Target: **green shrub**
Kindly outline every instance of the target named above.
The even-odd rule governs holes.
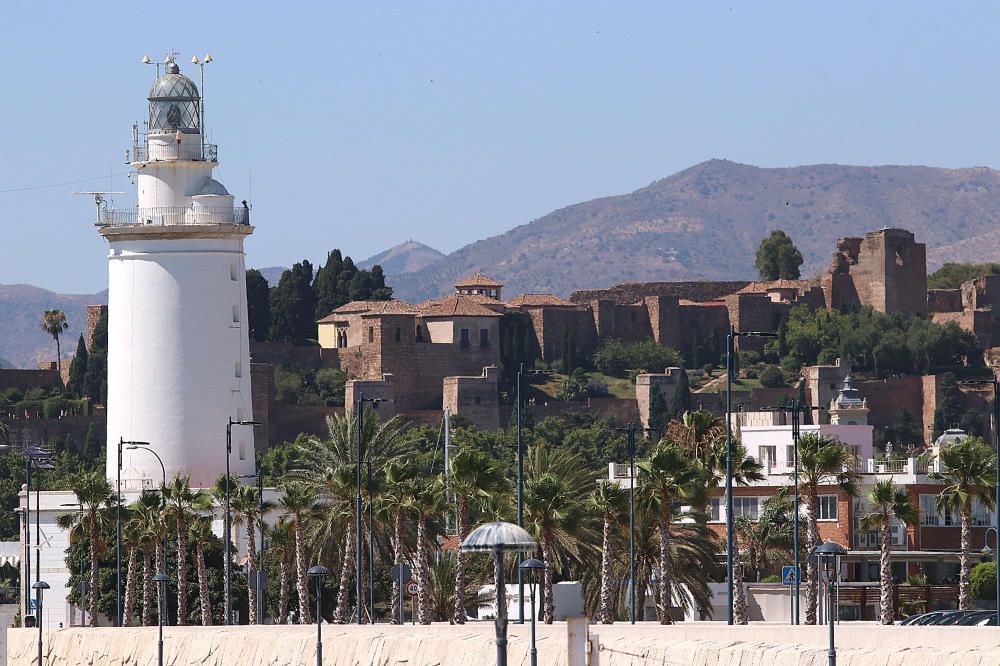
[[[629,371],[661,373],[668,367],[684,367],[680,356],[676,350],[659,344],[653,340],[646,340],[639,342],[623,342],[619,340],[611,339],[604,342],[594,354],[593,361],[595,367],[603,373],[618,377],[626,377]]]
[[[328,368],[317,371],[315,377],[315,382],[319,391],[319,395],[322,401],[328,406],[340,406],[344,405],[347,374],[341,370]]]
[[[996,562],[983,562],[973,567],[971,571],[970,580],[971,592],[976,599],[987,600],[995,599],[996,589]]]
[[[577,368],[567,377],[561,383],[559,391],[557,395],[558,399],[566,401],[577,401],[586,399],[589,394],[589,377],[581,368]]]
[[[782,582],[780,576],[772,574],[764,577],[759,581],[762,583],[778,583]]]
[[[769,365],[761,369],[758,375],[758,379],[763,386],[769,388],[778,388],[786,385],[784,374],[779,367]]]

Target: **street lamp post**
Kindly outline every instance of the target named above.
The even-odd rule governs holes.
[[[847,550],[838,543],[828,541],[814,550],[819,563],[825,562],[828,580],[827,588],[828,598],[828,611],[827,616],[829,631],[828,660],[828,666],[836,666],[834,589],[836,582],[837,557],[847,554]]]
[[[516,378],[516,426],[517,470],[517,525],[522,528],[524,523],[523,492],[524,469],[522,436],[521,435],[522,413],[521,382],[524,369],[523,361],[519,366]],[[518,605],[519,609],[518,620],[519,625],[524,623],[524,572],[521,567],[523,566],[523,554],[519,554],[518,583]]]
[[[728,595],[727,622],[730,626],[734,624],[734,596],[733,573],[734,549],[734,506],[732,489],[733,477],[732,396],[732,384],[735,368],[735,342],[737,337],[777,337],[777,333],[756,331],[738,331],[731,324],[727,338],[726,362],[727,368],[727,407],[726,430],[727,451],[726,456],[726,526],[727,548],[727,589]]]
[[[322,666],[322,614],[322,579],[330,574],[329,569],[320,565],[311,567],[306,574],[311,578],[315,580],[316,596],[316,612],[317,634],[316,661],[317,666]]]
[[[165,502],[166,478],[165,467],[162,459],[154,449],[150,448],[149,444],[145,442],[138,442],[126,446],[126,450],[142,450],[147,451],[153,455],[157,460],[161,468],[162,477],[161,494],[161,503]],[[161,666],[162,666],[162,617],[165,612],[163,604],[165,603],[165,588],[158,584],[158,616],[160,616],[161,628],[160,651],[161,649]],[[158,574],[163,576],[164,581],[168,581],[165,571],[166,565],[167,537],[165,531],[162,537],[162,543],[163,557],[161,563],[163,570]],[[156,582],[157,576],[154,576],[153,581]],[[92,594],[97,592],[92,591]]]
[[[158,591],[158,643],[157,647],[158,657],[158,666],[164,666],[163,639],[163,618],[165,614],[166,592],[165,587],[170,579],[165,572],[160,572],[153,577],[152,581],[157,585]]]
[[[531,633],[530,656],[530,666],[537,666],[536,627],[535,592],[539,573],[545,569],[544,563],[537,559],[531,558],[521,563],[519,569],[529,574],[531,615]]]
[[[230,461],[232,449],[232,429],[233,425],[246,426],[260,425],[257,421],[241,420],[234,420],[229,416],[226,429],[226,464],[225,487],[225,517],[224,522],[225,540],[224,555],[225,577],[225,625],[232,625],[232,596],[231,592],[232,586],[231,519],[231,487]]]
[[[37,622],[39,631],[38,636],[38,666],[42,666],[43,662],[43,596],[44,590],[50,589],[49,583],[39,580],[34,583],[32,587],[36,592],[37,618]]]
[[[363,526],[361,465],[363,461],[362,447],[363,441],[364,413],[363,412],[365,403],[371,403],[375,404],[392,401],[379,398],[365,398],[364,393],[360,391],[356,403],[356,412],[357,416],[355,482],[356,489],[355,526],[357,542],[356,547],[356,593],[357,607],[356,624],[363,624],[364,597],[362,576],[361,576],[363,557]],[[368,452],[364,451],[364,458],[367,459]],[[374,605],[374,597],[372,596],[372,612]],[[372,621],[375,622],[372,614]]]
[[[32,470],[54,469],[49,460],[49,453],[36,446],[26,446],[23,451],[25,458],[25,492],[26,500],[24,516],[24,524],[26,551],[24,568],[25,614],[30,613],[30,595],[28,588],[31,577],[30,497],[32,486]],[[41,547],[40,530],[40,478],[36,478],[36,549],[35,553],[36,565],[35,578],[36,582],[40,581],[40,551]]]
[[[497,666],[507,666],[507,621],[503,555],[506,552],[534,552],[539,546],[533,537],[521,527],[507,522],[490,522],[482,525],[473,530],[460,545],[460,549],[466,552],[489,552],[493,554],[495,561],[496,595],[497,611],[495,615],[495,627],[497,651]]]

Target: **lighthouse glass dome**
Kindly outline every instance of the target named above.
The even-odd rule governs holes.
[[[148,96],[149,106],[149,116],[148,131],[152,133],[171,133],[178,132],[190,134],[200,133],[200,95],[197,87],[192,80],[181,74],[178,66],[171,62],[166,66],[166,72],[153,83]]]

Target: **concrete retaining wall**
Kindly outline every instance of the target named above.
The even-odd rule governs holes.
[[[646,623],[634,627],[621,623],[610,626],[592,625],[591,632],[600,635],[600,666],[826,666],[827,628],[760,624],[737,628],[713,623],[667,627]],[[496,663],[492,624],[472,623],[464,626],[434,625],[426,627],[380,625],[376,627],[323,625],[324,666],[489,666]],[[913,666],[929,664],[964,666],[984,666],[1000,663],[1000,628],[885,627],[864,623],[844,623],[838,629],[838,665],[843,666]],[[315,663],[315,627],[289,626],[243,627],[169,627],[164,630],[166,663],[175,666],[310,666]],[[157,628],[125,628],[69,629],[47,632],[45,645],[45,666],[151,666],[156,664]],[[547,666],[566,666],[566,625],[538,626],[538,663]],[[8,663],[14,666],[35,664],[37,633],[32,630],[9,630]],[[529,625],[510,625],[509,666],[528,666]]]

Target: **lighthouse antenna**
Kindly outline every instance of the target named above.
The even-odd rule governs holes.
[[[75,191],[70,194],[77,195],[90,195],[94,196],[96,211],[96,219],[95,226],[101,226],[101,215],[102,209],[106,210],[109,199],[104,198],[108,195],[124,194],[124,192],[99,191]]]

